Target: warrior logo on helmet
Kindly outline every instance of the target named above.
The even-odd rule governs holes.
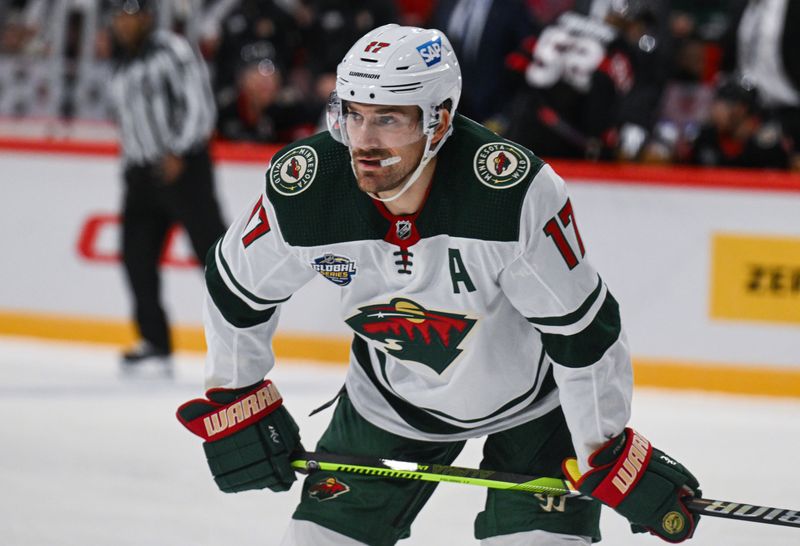
[[[328,477],[310,486],[308,490],[309,497],[313,498],[320,502],[329,500],[346,493],[350,490],[349,486],[333,477]]]
[[[524,180],[530,171],[531,163],[529,158],[520,148],[509,143],[499,142],[486,143],[479,148],[474,157],[474,171],[479,180],[485,185],[493,189],[504,189],[512,187]]]
[[[298,146],[273,162],[268,175],[272,186],[280,195],[291,196],[304,192],[312,183],[317,173],[318,160],[316,151],[308,146]]]
[[[387,304],[379,304],[359,308],[359,313],[346,320],[347,324],[357,332],[367,338],[383,343],[385,351],[399,359],[421,363],[431,368],[438,374],[443,373],[462,351],[459,347],[477,321],[458,314],[427,310],[415,302],[405,298],[394,298]]]

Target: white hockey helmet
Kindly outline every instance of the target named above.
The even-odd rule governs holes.
[[[450,113],[455,113],[461,94],[462,80],[459,64],[447,37],[440,30],[387,24],[369,32],[354,44],[337,68],[336,92],[332,95],[328,108],[328,127],[335,140],[349,145],[342,117],[342,100],[368,104],[391,105],[415,105],[421,107],[423,119],[422,129],[425,136],[432,136],[439,122],[438,108],[447,100],[451,100]],[[431,154],[433,156],[452,130],[452,123],[446,135]]]

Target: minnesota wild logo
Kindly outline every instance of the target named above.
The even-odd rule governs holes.
[[[459,347],[476,322],[465,315],[427,310],[415,302],[404,298],[393,298],[389,304],[379,304],[359,308],[359,313],[346,320],[347,324],[357,332],[370,339],[383,343],[386,352],[399,359],[418,362],[428,366],[440,375],[462,351]]]
[[[308,146],[298,146],[290,151],[280,158],[274,161],[268,173],[269,180],[275,190],[282,195],[291,196],[301,193],[307,189],[314,180],[317,172],[318,157],[316,151]]]
[[[308,490],[309,496],[320,502],[330,500],[349,491],[350,489],[348,485],[338,480],[334,477],[328,477],[310,486]]]
[[[499,142],[493,142],[482,145],[475,154],[474,161],[474,171],[476,175],[483,184],[493,189],[504,189],[512,187],[523,181],[530,171],[531,164],[529,159],[521,149],[509,143]]]

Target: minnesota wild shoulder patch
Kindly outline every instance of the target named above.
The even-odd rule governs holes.
[[[293,196],[301,193],[310,187],[317,173],[318,167],[318,157],[316,152],[312,147],[302,145],[294,148],[272,163],[268,175],[271,184],[275,191],[284,196]]]
[[[504,189],[512,187],[523,181],[530,171],[531,162],[527,155],[517,146],[504,142],[493,142],[482,145],[477,151],[474,157],[474,171],[481,183],[493,189]]]

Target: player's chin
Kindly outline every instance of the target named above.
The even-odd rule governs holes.
[[[398,185],[383,175],[379,175],[376,173],[358,173],[357,180],[358,187],[361,191],[373,193],[378,193],[392,190]]]

